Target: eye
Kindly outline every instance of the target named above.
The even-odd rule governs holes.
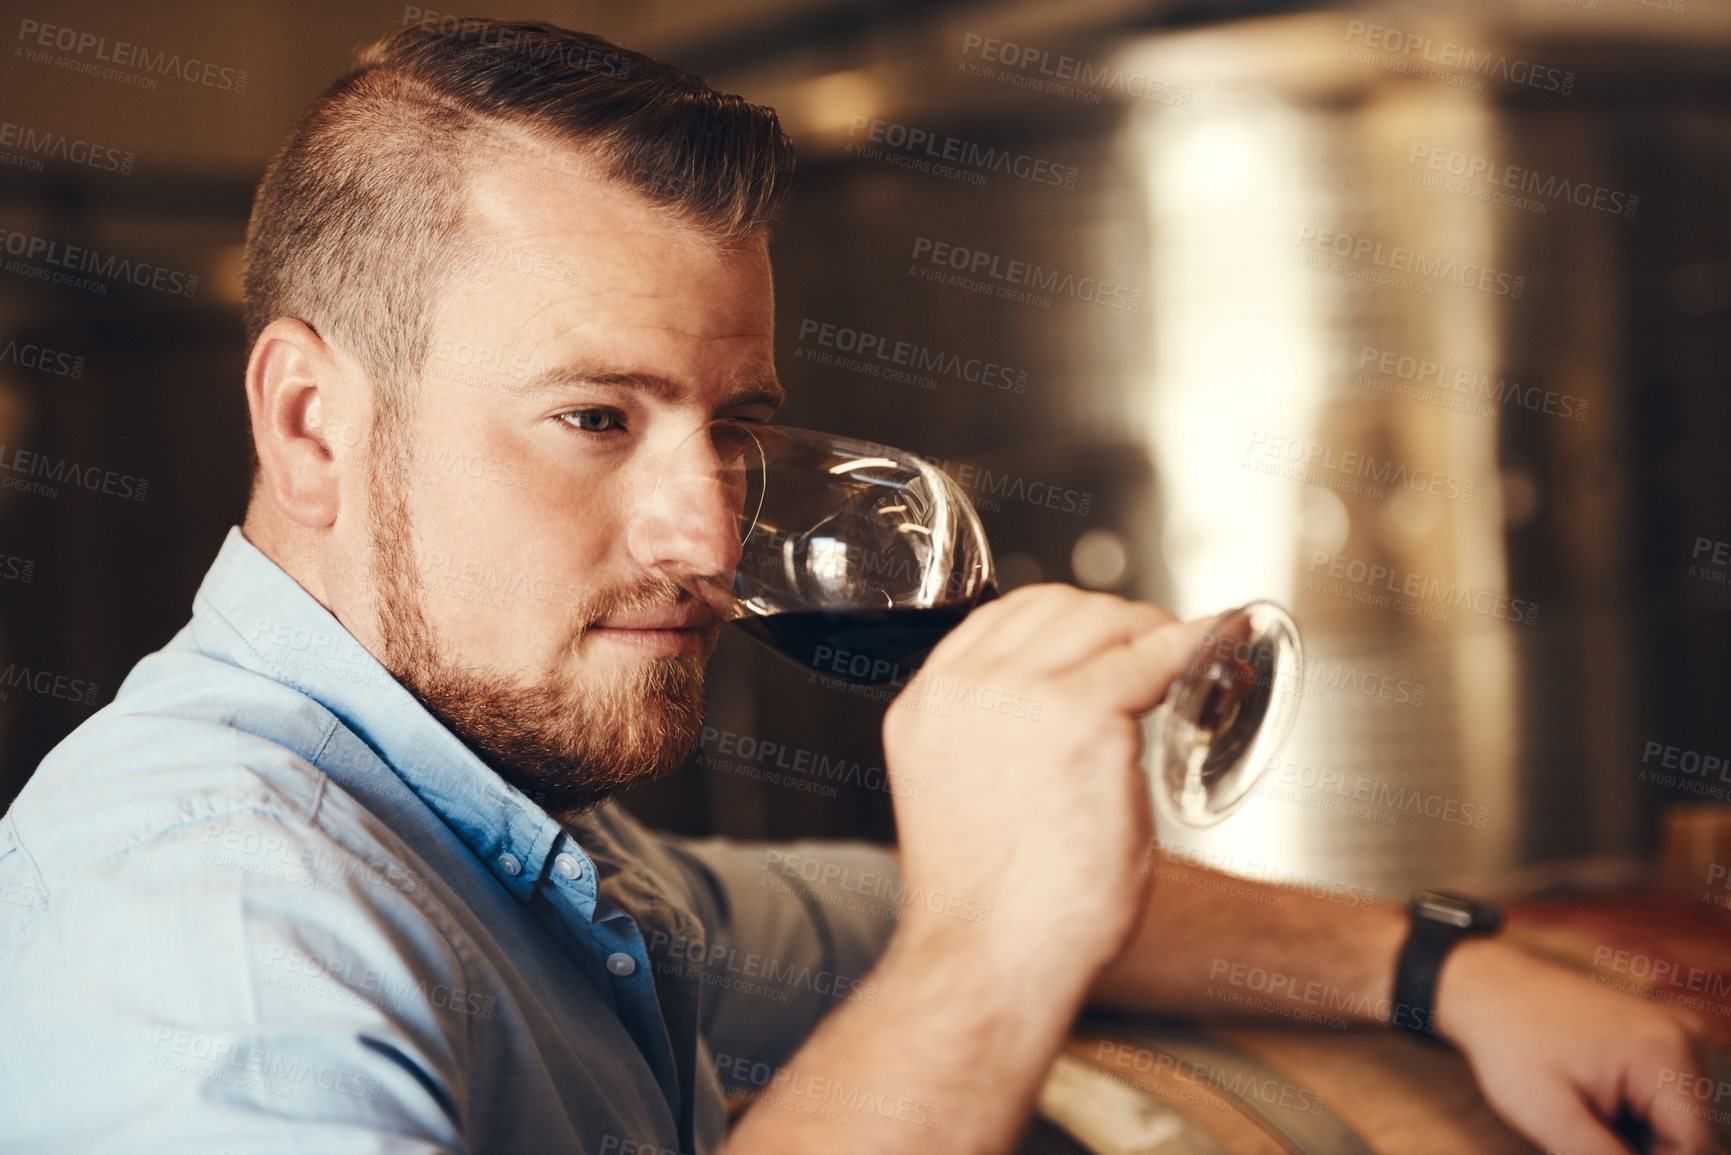
[[[574,430],[587,433],[604,433],[623,428],[623,415],[618,410],[607,408],[586,408],[559,415],[561,420]]]

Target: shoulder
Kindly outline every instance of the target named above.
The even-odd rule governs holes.
[[[331,744],[372,755],[327,709],[296,689],[209,657],[172,646],[141,661],[115,701],[84,722],[45,758],[0,824],[0,854],[18,859],[8,866],[0,859],[0,874],[28,888],[37,912],[107,906],[119,901],[177,908],[202,900],[206,920],[217,921],[275,893],[296,909],[338,917],[341,908],[369,909],[375,917],[455,933],[422,863],[382,821],[330,780],[317,764]],[[139,891],[144,879],[157,889]]]
[[[183,829],[251,813],[294,825],[315,825],[328,781],[314,763],[341,723],[314,700],[280,683],[200,654],[170,648],[140,661],[114,701],[86,720],[46,756],[6,815],[45,872],[73,871]]]
[[[319,704],[288,687],[194,654],[153,654],[153,678],[129,687],[52,751],[0,825],[0,953],[0,1016],[40,1061],[27,1080],[47,1098],[95,1070],[117,1087],[128,1111],[150,1112],[153,1095],[169,1101],[204,1088],[249,1086],[257,1072],[235,1056],[273,1055],[290,1069],[357,1071],[345,1086],[409,1103],[426,1086],[445,1096],[469,1083],[473,1024],[494,1011],[475,991],[478,963],[445,890],[399,837],[315,765],[323,745],[351,735]],[[388,1045],[389,1064],[355,1046],[369,1037]],[[223,1077],[186,1078],[200,1061]]]

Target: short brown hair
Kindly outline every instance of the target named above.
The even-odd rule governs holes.
[[[274,318],[296,317],[354,355],[373,381],[382,417],[397,413],[428,352],[432,308],[448,281],[454,252],[461,248],[469,174],[508,129],[582,152],[598,177],[630,189],[727,245],[761,234],[784,207],[791,190],[793,150],[773,111],[716,91],[692,74],[589,35],[538,22],[432,18],[385,35],[359,52],[355,67],[312,102],[269,164],[257,191],[247,232],[244,281],[248,346]]]

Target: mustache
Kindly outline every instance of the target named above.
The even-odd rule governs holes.
[[[697,600],[693,594],[670,578],[647,575],[642,579],[624,586],[597,591],[582,602],[574,614],[575,624],[570,644],[574,649],[597,623],[610,616],[668,606],[682,606]],[[722,623],[718,616],[711,627],[718,629]]]

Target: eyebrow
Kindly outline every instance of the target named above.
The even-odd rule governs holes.
[[[523,386],[523,393],[529,396],[562,392],[574,386],[599,385],[619,387],[643,392],[663,402],[674,402],[688,394],[686,387],[671,379],[651,373],[580,367],[552,367],[532,375]],[[786,391],[772,373],[752,377],[743,382],[724,398],[717,408],[731,408],[762,402],[778,409],[786,402]]]

